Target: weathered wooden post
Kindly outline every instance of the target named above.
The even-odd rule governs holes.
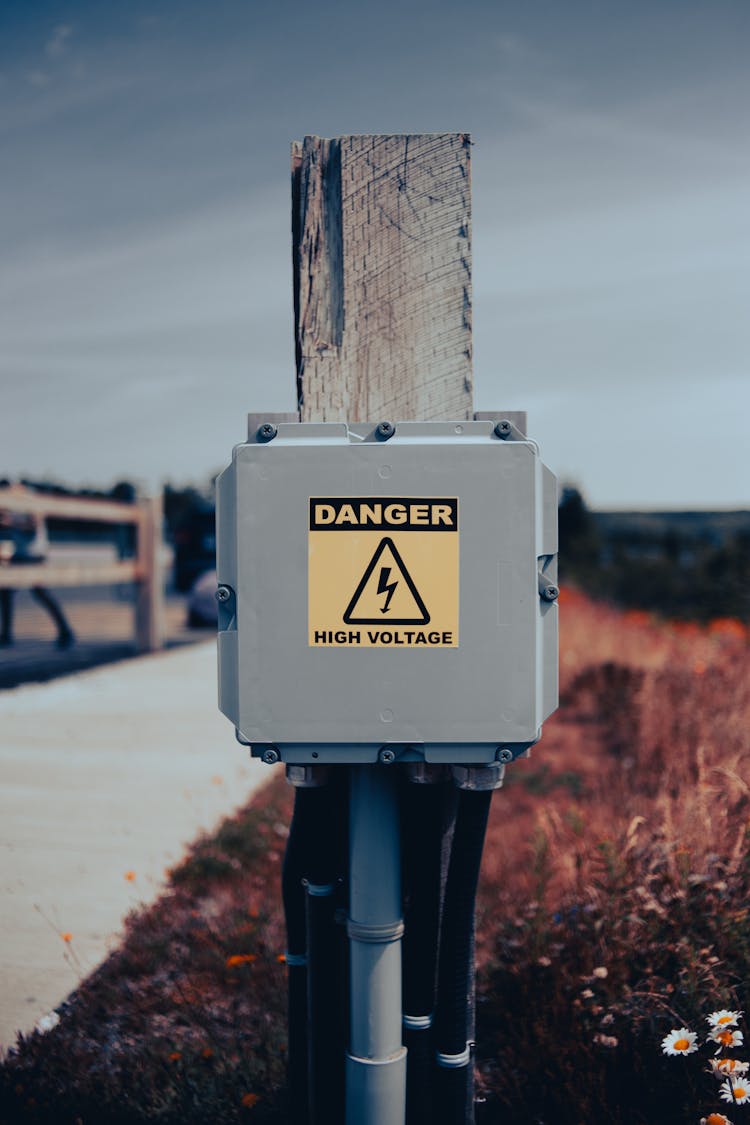
[[[308,137],[292,149],[292,215],[295,327],[298,402],[301,421],[456,420],[472,418],[472,340],[470,138],[464,134]],[[401,941],[402,921],[397,776],[377,767],[351,766],[350,941],[351,975],[346,1114],[347,1125],[382,1125],[403,1120],[406,1103],[406,1067],[402,1025]],[[323,1120],[323,1104],[313,1108],[314,1121]],[[411,1018],[424,1020],[428,1013],[412,1013]],[[428,964],[437,951],[424,950]]]
[[[293,253],[298,397],[301,421],[330,421],[467,419],[472,417],[472,340],[470,138],[465,134],[430,134],[422,135],[351,136],[328,140],[312,136],[293,146]]]
[[[293,258],[299,420],[251,414],[247,442],[237,448],[217,487],[220,705],[242,741],[269,765],[283,760],[297,792],[284,873],[290,995],[289,1063],[292,1125],[456,1125],[472,1123],[472,1028],[474,899],[490,799],[508,764],[539,738],[542,721],[556,705],[556,488],[516,415],[473,416],[471,365],[470,141],[465,134],[309,138],[293,147]],[[348,988],[337,969],[342,921],[348,938]],[[339,829],[348,824],[348,850]]]

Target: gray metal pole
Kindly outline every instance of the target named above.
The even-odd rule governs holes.
[[[406,1100],[406,1049],[402,1046],[401,943],[403,928],[401,900],[397,768],[385,765],[355,765],[351,767],[350,835],[350,900],[348,930],[350,942],[350,1038],[346,1069],[346,1125],[404,1125]]]

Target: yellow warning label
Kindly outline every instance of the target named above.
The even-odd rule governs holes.
[[[309,645],[315,647],[389,647],[431,648],[458,647],[458,605],[459,531],[457,498],[373,497],[312,497],[309,503],[308,569]]]

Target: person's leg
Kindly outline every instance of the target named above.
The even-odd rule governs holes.
[[[47,610],[58,628],[57,647],[62,648],[68,648],[73,644],[75,637],[61,608],[50,592],[46,588],[39,586],[34,586],[31,591],[34,596]]]
[[[0,645],[7,646],[13,644],[13,630],[12,626],[13,606],[13,590],[6,588],[0,589]]]

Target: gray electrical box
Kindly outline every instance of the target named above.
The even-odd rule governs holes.
[[[506,421],[338,424],[284,423],[253,427],[248,443],[235,447],[232,463],[219,477],[217,489],[220,708],[255,754],[291,763],[374,762],[385,747],[397,760],[481,764],[513,758],[539,739],[542,721],[557,707],[557,484],[535,445]]]

